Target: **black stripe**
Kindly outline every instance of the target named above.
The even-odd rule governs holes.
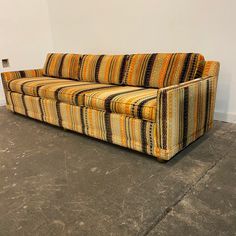
[[[188,133],[188,114],[189,98],[189,90],[188,88],[184,88],[184,102],[183,119],[183,147],[186,147],[187,143]]]
[[[28,83],[38,81],[45,81],[41,79],[33,79],[35,80],[25,81],[25,82],[21,84],[20,89],[23,95],[24,94],[25,94],[24,90],[24,86]]]
[[[204,129],[204,131],[206,131],[208,127],[209,111],[209,107],[210,101],[209,103],[210,98],[209,100],[210,89],[209,80],[207,80],[206,83],[207,83],[206,94],[206,101],[205,114]]]
[[[83,67],[84,61],[86,59],[86,55],[82,55],[80,59],[80,65],[79,69],[80,67],[79,73],[80,71],[79,76],[80,81],[82,77],[83,79],[83,69],[84,65]]]
[[[147,122],[144,120],[142,120],[141,125],[141,137],[142,151],[145,153],[147,153],[147,140],[146,136]]]
[[[163,149],[167,149],[167,92],[165,91],[163,91],[162,96],[163,97],[159,99],[162,100],[162,131]]]
[[[102,60],[104,56],[105,55],[101,55],[101,57],[100,55],[96,63],[95,72],[95,81],[98,82],[99,82],[98,78],[99,74],[99,71]]]
[[[15,78],[17,79],[13,79],[5,83],[7,83],[7,88],[10,92],[11,90],[10,86],[12,82],[19,79],[20,78]]]
[[[135,115],[135,107],[138,107],[139,110],[139,105],[141,105],[137,103],[141,102],[139,101],[143,99],[144,98],[140,98],[133,103],[132,104],[131,109],[131,113],[134,117]],[[155,96],[149,97],[153,99],[156,98],[156,94]]]
[[[126,64],[128,56],[126,55],[125,54],[122,60],[122,64],[120,69],[119,80],[119,84],[123,84],[123,82],[125,74]]]
[[[60,64],[58,73],[59,77],[62,77],[62,71],[64,60],[67,54],[64,54],[62,57]]]
[[[40,74],[40,71],[36,69],[34,70],[35,72],[37,78]]]
[[[46,75],[47,74],[49,74],[48,70],[49,68],[50,61],[53,55],[54,55],[52,52],[48,58],[45,68]]]
[[[198,64],[198,66],[196,70],[196,72],[194,78],[201,78],[202,77],[205,64],[205,61],[200,61]]]
[[[85,129],[84,116],[84,109],[87,109],[81,106],[80,107],[80,115],[81,123],[82,133],[84,134],[85,133]]]
[[[143,118],[142,114],[143,110],[145,104],[151,100],[152,100],[157,97],[155,96],[152,97],[147,99],[143,101],[139,104],[138,105],[138,112],[137,117],[141,119]]]
[[[39,91],[42,87],[50,85],[55,85],[53,84],[57,85],[55,84],[60,83],[63,81],[58,81],[56,82],[52,80],[52,83],[50,83],[39,85],[36,86],[36,96],[39,96]],[[85,85],[87,84],[81,84],[77,85],[67,85],[69,86],[61,85],[64,86],[57,89],[59,90],[66,87],[76,87]],[[58,100],[57,97],[57,95],[55,96],[56,100]],[[75,82],[74,80],[73,82]],[[55,92],[56,94],[56,91]]]
[[[35,92],[36,90],[36,97],[39,97],[39,89],[43,87],[43,86],[52,85],[50,84],[55,84],[55,81],[52,81],[52,83],[43,84],[39,85],[36,85]],[[60,83],[59,80],[58,83]]]
[[[21,70],[23,71],[19,71],[21,78],[22,78],[26,77],[25,71]]]
[[[42,100],[39,96],[39,106],[41,114],[41,120],[44,121],[44,115],[43,108],[41,102]]]
[[[78,65],[78,72],[77,70],[78,74],[78,78],[76,79],[81,80],[80,77],[80,71],[82,63],[82,57],[84,56],[79,56]]]
[[[80,94],[86,92],[91,91],[95,90],[93,91],[100,90],[106,88],[112,88],[116,87],[114,85],[108,86],[107,85],[102,87],[97,88],[93,88],[82,90],[78,92],[77,92],[71,96],[75,97],[74,98],[74,105],[78,105],[76,106],[80,105],[78,103],[78,98]]]
[[[110,118],[110,113],[106,112],[105,113],[105,120],[106,136],[106,140],[111,143],[112,143],[112,132]]]
[[[170,73],[171,73],[174,62],[177,55],[177,53],[173,53],[175,54],[172,54],[170,60],[169,60],[167,68],[165,74],[163,85],[165,88],[165,86],[169,86]]]
[[[148,87],[150,82],[150,79],[151,75],[154,62],[157,55],[158,54],[152,54],[148,61],[146,70],[144,78],[144,87]]]
[[[78,85],[61,85],[61,87],[57,88],[54,93],[55,97],[54,95],[55,99],[55,100],[59,101],[59,97],[58,96],[61,90],[65,88],[71,88],[69,87],[75,88],[73,87],[78,87],[83,86],[88,84],[80,84]]]
[[[121,84],[127,84],[128,76],[130,70],[130,66],[132,59],[132,55],[127,55],[126,61],[126,65],[124,74],[123,83]]]
[[[181,74],[180,79],[180,83],[184,82],[187,74],[189,64],[192,53],[187,53],[187,56],[185,58],[184,64]]]
[[[149,134],[150,146],[149,144],[150,148],[150,154],[153,155],[153,130],[152,132],[153,128],[153,124],[151,121],[150,125]]]
[[[58,119],[58,124],[61,128],[62,126],[62,118],[60,108],[60,102],[56,101],[56,108]]]
[[[25,95],[23,94],[20,96],[22,97],[22,101],[25,112],[25,115],[28,116],[27,105],[26,107],[25,99]]]
[[[194,78],[195,71],[197,73],[199,68],[197,68],[197,66],[198,54],[193,54],[193,58],[190,69],[189,74],[189,80],[195,79]]]
[[[109,96],[105,99],[105,110],[109,112],[112,112],[110,106],[110,105],[112,101],[112,99],[113,99],[118,96],[124,94],[126,94],[139,91],[142,90],[146,89],[144,88],[140,88],[135,90],[122,92],[114,94],[113,94]]]

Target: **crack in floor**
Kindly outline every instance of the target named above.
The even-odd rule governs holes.
[[[230,151],[224,156],[223,156],[217,160],[205,171],[203,175],[202,175],[191,185],[186,189],[182,195],[180,195],[178,199],[172,204],[165,209],[162,214],[158,216],[148,228],[142,233],[138,235],[142,236],[147,236],[161,221],[165,219],[168,215],[185,197],[187,195],[197,186],[199,182],[207,176],[211,170],[213,170],[223,159],[227,158]]]

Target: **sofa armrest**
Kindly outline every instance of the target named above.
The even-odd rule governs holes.
[[[218,78],[220,66],[220,63],[216,61],[206,61],[203,69],[203,75],[202,73],[203,78],[205,76],[216,76]]]
[[[219,69],[219,62],[206,62],[205,66],[203,69],[203,77],[177,85],[166,87],[158,90],[157,101],[157,122],[158,126],[157,131],[157,144],[160,149],[160,156],[165,159],[168,160],[174,155],[206,132],[213,125],[213,121],[217,84]]]
[[[23,78],[38,77],[43,76],[43,69],[33,69],[29,70],[14,71],[10,72],[2,72],[1,75],[3,81],[7,82],[13,79]]]
[[[1,75],[3,87],[5,94],[6,102],[8,105],[8,99],[7,101],[6,94],[8,90],[7,85],[7,84],[10,80],[24,78],[40,77],[43,76],[43,69],[33,69],[29,70],[14,71],[8,72],[2,72]]]

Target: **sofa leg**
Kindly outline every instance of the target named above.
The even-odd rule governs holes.
[[[156,157],[158,162],[163,163],[169,162],[167,161],[169,160],[165,160],[158,157]]]

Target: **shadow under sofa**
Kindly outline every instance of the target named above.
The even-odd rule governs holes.
[[[219,69],[219,63],[214,61],[206,61],[202,55],[197,53],[164,53],[121,55],[91,55],[48,53],[43,69],[27,70],[11,72],[5,72],[1,73],[7,104],[7,109],[23,115],[87,135],[112,143],[142,152],[156,157],[160,160],[168,160],[206,132],[213,126],[213,119],[217,84]]]

